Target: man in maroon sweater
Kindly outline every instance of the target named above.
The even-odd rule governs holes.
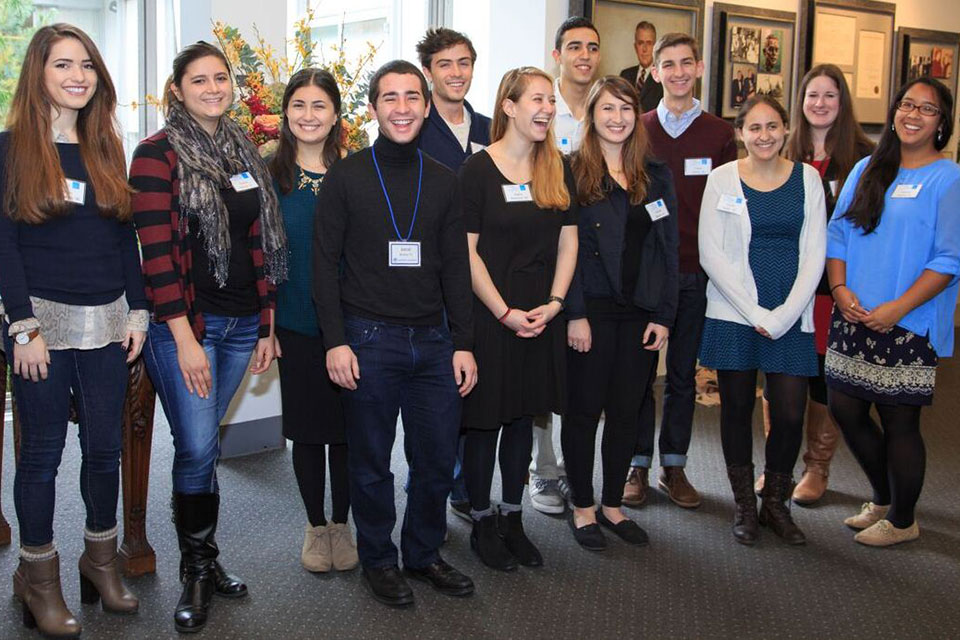
[[[684,469],[691,437],[695,398],[696,364],[706,309],[705,291],[707,279],[699,264],[697,233],[701,201],[708,173],[714,168],[736,159],[737,150],[732,126],[720,118],[702,111],[700,103],[693,95],[697,79],[703,75],[704,67],[696,40],[685,33],[669,33],[659,39],[654,48],[654,77],[663,86],[664,96],[657,108],[646,112],[641,118],[656,156],[667,163],[673,173],[678,201],[680,288],[677,314],[666,355],[667,379],[659,443],[661,467],[659,485],[678,506],[692,508],[700,505],[700,496],[685,476]],[[653,457],[655,426],[655,409],[652,388],[653,374],[640,415],[640,435],[625,486],[623,504],[638,506],[645,502],[649,471]]]

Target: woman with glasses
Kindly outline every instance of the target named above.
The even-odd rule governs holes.
[[[869,479],[873,494],[860,513],[844,520],[849,527],[860,530],[854,540],[870,546],[887,546],[916,539],[920,532],[913,514],[924,480],[925,450],[920,430],[921,406],[932,404],[937,358],[952,355],[954,314],[960,270],[960,167],[940,155],[951,136],[953,124],[953,98],[943,83],[924,77],[902,86],[889,110],[886,125],[875,154],[855,165],[842,191],[828,229],[827,270],[835,303],[825,364],[829,406],[849,446]],[[880,417],[879,427],[870,416],[872,404]]]

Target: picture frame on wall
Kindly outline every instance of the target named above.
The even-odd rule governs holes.
[[[893,91],[894,28],[896,4],[871,0],[804,0],[801,4],[801,23],[807,26],[800,59],[804,60],[803,73],[819,63],[833,63],[842,70],[848,83],[856,115],[860,123],[869,127],[883,125]]]
[[[717,2],[713,6],[711,67],[709,75],[712,83],[710,111],[726,120],[735,118],[742,104],[751,96],[758,93],[771,95],[789,111],[792,107],[795,82],[794,56],[797,37],[796,13],[792,12],[756,8]]]
[[[584,13],[597,27],[602,43],[602,56],[599,71],[600,75],[619,75],[621,71],[638,64],[634,46],[635,26],[642,21],[648,21],[655,26],[658,37],[671,32],[681,32],[691,34],[703,47],[705,7],[704,0],[585,0]],[[701,87],[699,80],[695,93],[700,96]]]
[[[958,87],[958,65],[960,61],[960,33],[900,27],[897,32],[897,42],[895,59],[896,67],[895,84],[899,86],[918,77],[927,76],[943,82],[950,90],[956,102]]]

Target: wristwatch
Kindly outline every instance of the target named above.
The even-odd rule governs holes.
[[[561,310],[565,309],[565,302],[564,298],[554,295],[550,295],[547,301],[547,305],[551,302],[556,302],[560,304]]]
[[[29,331],[24,331],[16,334],[14,337],[15,342],[20,345],[26,345],[28,344],[39,335],[39,329],[36,328]]]

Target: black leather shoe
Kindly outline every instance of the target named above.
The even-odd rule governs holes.
[[[497,521],[498,515],[491,514],[474,521],[470,541],[472,550],[476,553],[484,564],[492,568],[504,571],[512,571],[518,568],[517,559],[510,553],[498,532]]]
[[[438,559],[438,561],[422,568],[404,567],[404,573],[409,577],[429,583],[437,590],[445,595],[461,597],[471,595],[474,590],[474,583],[469,577],[457,570],[442,559]]]
[[[206,564],[200,563],[190,563],[187,569],[182,592],[175,610],[175,629],[181,633],[193,633],[201,631],[207,622],[210,603],[214,594],[215,588],[211,563]]]
[[[572,509],[568,518],[568,523],[573,533],[575,540],[584,548],[591,551],[604,551],[607,547],[607,542],[605,537],[598,524],[594,523],[580,527],[576,526]]]
[[[246,596],[249,593],[247,587],[240,578],[226,572],[219,562],[215,561],[213,569],[215,589],[215,595],[227,598],[238,598]]]
[[[515,511],[499,517],[499,531],[503,538],[504,544],[520,565],[528,567],[541,567],[544,563],[541,553],[526,535],[522,523],[522,511]]]
[[[413,592],[397,566],[374,568],[363,568],[362,572],[366,582],[374,598],[384,604],[398,607],[412,605],[414,601]]]
[[[642,546],[648,544],[649,540],[647,533],[638,525],[630,519],[626,519],[616,524],[614,524],[606,517],[601,509],[597,509],[596,516],[597,522],[604,527],[610,530],[621,539],[629,544],[637,546]]]

